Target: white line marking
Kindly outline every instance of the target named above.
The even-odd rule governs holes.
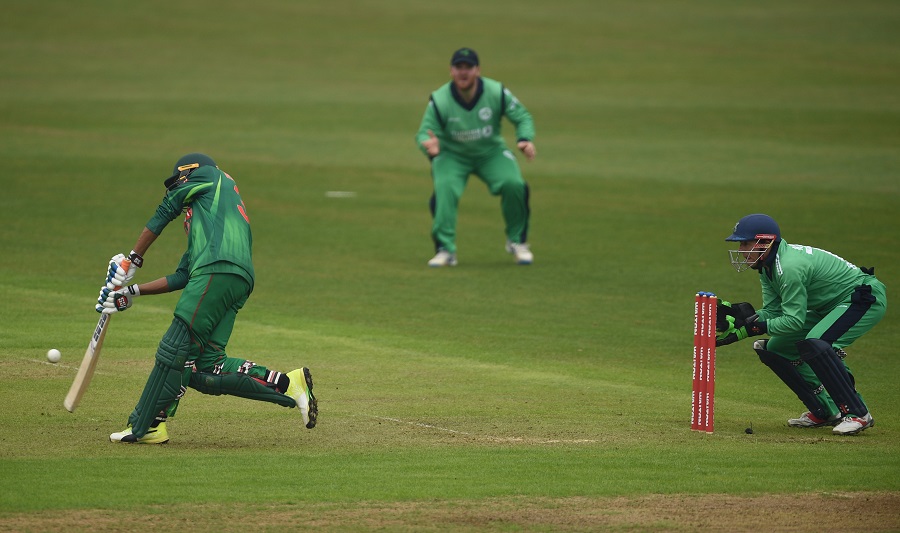
[[[329,198],[350,198],[356,196],[356,192],[352,191],[326,191],[325,196]]]
[[[411,425],[424,428],[435,429],[442,431],[465,435],[471,435],[470,433],[436,426],[430,424],[408,421],[404,421],[399,419],[387,417],[383,417],[371,415],[373,419],[374,418],[384,420]]]
[[[52,363],[46,360],[34,359],[28,359],[30,362],[42,364],[77,371],[79,367],[66,364],[62,363]],[[98,370],[95,370],[95,375],[108,375]]]
[[[533,438],[511,437],[499,437],[483,435],[476,435],[471,433],[414,421],[407,421],[395,418],[372,415],[367,415],[372,418],[404,424],[429,429],[433,429],[450,433],[469,436],[479,439],[495,442],[504,442],[534,444],[585,444],[596,443],[600,441],[590,439],[545,439]]]

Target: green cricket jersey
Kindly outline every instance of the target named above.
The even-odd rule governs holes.
[[[468,158],[475,158],[493,153],[498,149],[507,148],[501,133],[501,120],[504,115],[516,126],[516,139],[533,141],[535,133],[533,119],[528,111],[514,95],[499,82],[485,77],[480,77],[476,97],[468,105],[460,97],[452,80],[432,93],[416,137],[419,148],[428,155],[421,142],[430,139],[426,131],[430,130],[439,138],[441,153],[449,153]]]
[[[157,236],[173,220],[185,213],[184,227],[188,237],[188,246],[176,272],[167,278],[171,290],[177,290],[185,287],[189,278],[195,274],[232,273],[242,276],[252,287],[254,283],[254,271],[252,261],[252,236],[248,216],[237,186],[233,179],[226,173],[213,166],[202,166],[191,173],[187,180],[166,193],[156,212],[147,224],[147,228]]]
[[[849,297],[857,286],[870,283],[874,278],[853,264],[830,252],[809,246],[789,244],[782,240],[778,247],[775,259],[760,271],[763,302],[763,308],[758,312],[761,320],[766,320],[768,335],[783,335],[800,330],[804,326],[808,310],[824,316],[843,302],[849,302]]]

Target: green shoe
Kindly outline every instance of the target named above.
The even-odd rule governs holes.
[[[311,429],[315,427],[318,413],[317,406],[317,401],[313,393],[313,383],[311,374],[308,368],[303,367],[287,373],[290,382],[286,394],[295,400],[299,409],[306,428]]]
[[[146,435],[140,438],[135,437],[132,433],[130,426],[123,431],[111,434],[109,438],[111,442],[133,443],[142,444],[162,444],[167,443],[169,439],[165,422],[161,422],[154,428],[150,428]]]

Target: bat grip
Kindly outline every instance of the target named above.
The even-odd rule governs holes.
[[[131,260],[129,258],[125,258],[120,265],[126,272],[130,269],[131,264]],[[115,286],[114,290],[118,290],[122,288],[122,286]]]

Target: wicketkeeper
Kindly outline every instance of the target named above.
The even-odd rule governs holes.
[[[246,360],[227,356],[226,347],[238,312],[247,301],[254,284],[254,270],[251,257],[252,239],[248,214],[234,180],[207,155],[195,153],[179,158],[171,177],[165,180],[166,194],[139,237],[130,255],[131,267],[124,269],[124,254],[115,255],[109,263],[106,283],[101,289],[96,311],[108,314],[127,310],[138,296],[182,290],[171,325],[159,344],[153,369],[125,430],[109,435],[112,442],[160,444],[168,441],[166,418],[173,415],[187,387],[212,395],[226,394],[298,408],[307,429],[315,426],[318,413],[310,371],[303,367],[284,374]],[[143,256],[165,227],[183,213],[188,244],[175,273],[148,283],[128,285],[143,262]]]
[[[739,249],[730,251],[731,264],[740,272],[749,268],[758,271],[762,289],[762,308],[756,311],[750,303],[731,304],[721,300],[717,312],[717,347],[753,336],[766,335],[770,338],[755,341],[753,346],[759,357],[799,398],[808,410],[799,417],[787,420],[790,427],[812,427],[833,426],[833,434],[854,435],[874,425],[874,420],[861,395],[857,392],[854,375],[846,364],[844,349],[877,324],[885,314],[887,304],[885,286],[874,276],[874,268],[860,268],[830,252],[809,246],[789,244],[782,239],[780,229],[775,220],[765,214],[753,214],[741,218],[726,241],[739,242]]]

